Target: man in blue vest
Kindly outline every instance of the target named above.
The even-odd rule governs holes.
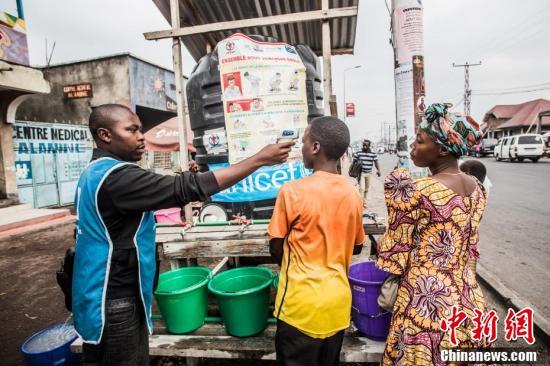
[[[140,120],[128,107],[115,104],[107,104],[95,108],[89,117],[89,127],[97,146],[93,153],[92,161],[83,172],[78,183],[75,200],[77,215],[76,249],[72,293],[73,314],[76,330],[84,341],[82,361],[83,365],[148,365],[148,335],[152,332],[151,307],[156,274],[155,245],[155,225],[152,211],[172,207],[181,207],[192,201],[204,201],[211,195],[231,186],[249,175],[261,166],[282,163],[287,159],[292,143],[268,145],[257,154],[241,162],[224,169],[198,174],[188,172],[175,176],[158,175],[141,168],[134,163],[140,160],[145,150],[144,139]]]

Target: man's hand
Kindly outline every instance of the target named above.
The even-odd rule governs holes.
[[[378,170],[376,174],[377,174],[378,178],[379,177],[381,176],[381,172]]]
[[[266,146],[251,158],[257,159],[256,160],[260,166],[269,166],[284,163],[288,158],[292,146],[294,146],[294,142],[286,142],[282,143],[272,144]]]
[[[190,160],[189,163],[189,171],[195,173],[197,173],[199,171],[199,167],[197,163],[193,160]]]

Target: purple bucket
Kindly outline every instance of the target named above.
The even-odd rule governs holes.
[[[380,294],[382,284],[389,274],[375,267],[375,261],[366,261],[350,266],[349,279],[352,291],[352,318],[355,325],[362,334],[374,340],[385,341],[388,335],[391,319],[391,314],[378,306],[377,299]]]

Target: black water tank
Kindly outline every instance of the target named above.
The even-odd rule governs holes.
[[[190,121],[190,125],[195,137],[193,143],[197,150],[195,159],[202,171],[208,170],[207,164],[223,163],[228,162],[228,155],[227,151],[214,155],[208,155],[203,142],[205,131],[221,128],[225,130],[225,124],[222,97],[217,49],[201,58],[193,70],[186,84],[186,91]],[[296,49],[306,68],[306,88],[308,103],[308,119],[324,115],[323,100],[322,77],[319,59],[308,45],[297,45]],[[249,35],[252,39],[263,42],[278,42],[275,38],[256,35]]]

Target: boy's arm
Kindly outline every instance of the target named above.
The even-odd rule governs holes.
[[[277,264],[281,265],[282,263],[284,249],[284,240],[289,235],[292,225],[296,218],[296,216],[299,211],[295,209],[296,204],[295,204],[291,190],[288,185],[283,185],[279,192],[275,205],[274,211],[267,230],[270,238],[270,254]]]
[[[278,265],[281,266],[282,262],[283,255],[283,251],[284,239],[280,238],[271,238],[269,242],[269,248],[271,256]]]
[[[353,250],[353,255],[356,255],[361,253],[363,246],[364,243],[366,239],[363,223],[363,210],[362,199],[361,202],[358,202],[358,213],[356,221],[356,225],[355,244]]]

